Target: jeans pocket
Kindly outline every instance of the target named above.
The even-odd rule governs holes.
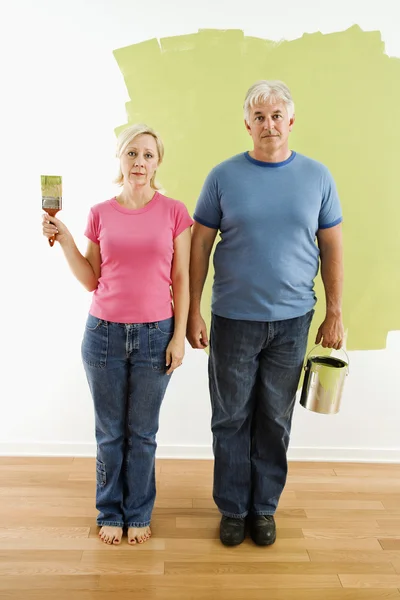
[[[169,335],[173,334],[174,330],[174,317],[172,317],[167,319],[160,321],[157,322],[157,326],[156,328],[162,333],[169,336]]]
[[[100,487],[104,487],[106,484],[106,471],[104,463],[96,459],[96,476],[97,486]]]
[[[315,309],[312,309],[302,317],[301,326],[305,329],[306,333],[307,336],[315,313]]]
[[[159,327],[156,327],[149,329],[149,340],[151,364],[154,371],[166,371],[166,351],[169,343],[173,336],[173,329],[168,333],[161,331]]]
[[[95,330],[101,326],[103,322],[102,320],[96,317],[95,317],[89,313],[87,319],[85,326],[85,328],[91,331]]]
[[[85,363],[93,367],[104,368],[107,362],[108,344],[108,323],[90,315],[89,314],[87,321],[81,347],[82,358]]]

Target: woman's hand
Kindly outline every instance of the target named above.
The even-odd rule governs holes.
[[[47,214],[47,213],[42,215],[42,227],[43,235],[48,238],[54,236],[56,241],[57,241],[61,244],[65,242],[72,237],[67,227],[58,219]]]
[[[167,348],[166,353],[166,366],[168,367],[167,374],[170,375],[177,367],[181,366],[184,357],[185,351],[185,341],[183,337],[178,339],[174,336],[173,336]]]

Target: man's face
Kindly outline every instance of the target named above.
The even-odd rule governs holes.
[[[294,123],[294,116],[289,119],[286,104],[282,101],[275,101],[273,100],[251,106],[250,113],[249,122],[245,122],[246,127],[253,140],[255,149],[273,151],[286,148],[288,147],[288,138]]]

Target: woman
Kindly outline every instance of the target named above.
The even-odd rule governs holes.
[[[47,237],[54,235],[61,246],[72,272],[88,291],[94,291],[82,344],[82,358],[94,403],[97,447],[96,471],[97,477],[96,505],[99,512],[97,522],[101,529],[98,536],[106,543],[119,544],[125,527],[129,544],[142,543],[151,537],[150,523],[155,497],[155,454],[160,406],[173,371],[182,364],[189,300],[189,264],[191,219],[184,204],[160,194],[155,182],[156,171],[163,158],[163,144],[157,133],[145,125],[134,125],[121,132],[117,144],[117,155],[120,160],[120,171],[117,181],[122,189],[118,196],[92,207],[85,232],[89,241],[85,257],[80,253],[70,232],[60,220],[43,215],[43,234]]]

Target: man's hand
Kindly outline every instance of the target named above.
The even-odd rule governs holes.
[[[205,322],[200,313],[196,313],[195,315],[189,315],[187,326],[187,338],[192,348],[197,349],[203,349],[208,346],[208,341],[207,328]]]
[[[344,329],[341,315],[327,315],[318,330],[315,342],[317,344],[321,343],[324,348],[332,348],[338,350],[343,347]]]

